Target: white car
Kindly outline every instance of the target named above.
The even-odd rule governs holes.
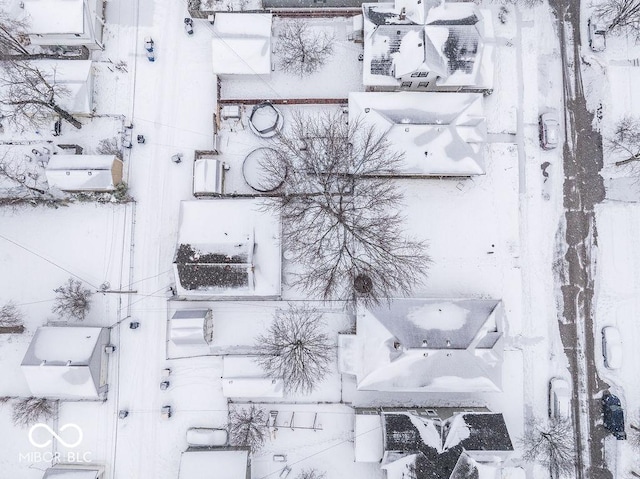
[[[548,112],[540,115],[541,141],[541,145],[543,149],[549,150],[557,147],[559,142],[559,124],[556,112]]]
[[[186,439],[189,446],[202,447],[210,447],[223,446],[227,445],[228,435],[226,429],[202,428],[191,428],[187,430]]]
[[[552,418],[571,418],[571,392],[569,384],[566,380],[559,378],[551,378],[549,385],[549,416]]]
[[[606,46],[606,31],[604,27],[597,24],[590,18],[588,21],[588,39],[589,45],[592,51],[596,52],[600,52],[605,50]]]
[[[620,369],[622,362],[622,342],[619,330],[617,328],[610,326],[602,328],[602,347],[605,366],[610,369]]]

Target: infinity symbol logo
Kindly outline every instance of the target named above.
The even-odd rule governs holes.
[[[70,448],[74,448],[81,444],[83,437],[82,429],[76,424],[72,423],[67,423],[59,428],[60,434],[68,429],[73,429],[77,431],[78,439],[72,443],[67,442],[50,427],[44,423],[37,423],[30,428],[28,435],[29,440],[32,445],[39,448],[44,448],[52,444],[52,439],[49,439],[43,443],[37,442],[33,437],[34,432],[38,429],[45,429],[52,437],[57,439],[64,447]]]

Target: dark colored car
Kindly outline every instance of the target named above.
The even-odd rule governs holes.
[[[624,413],[619,398],[608,391],[604,391],[602,398],[602,403],[604,422],[604,427],[612,433],[617,440],[624,440],[627,438],[624,424]]]

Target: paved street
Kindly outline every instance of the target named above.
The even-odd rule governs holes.
[[[596,236],[594,206],[603,200],[605,195],[603,181],[599,173],[603,165],[600,133],[592,131],[593,114],[587,110],[583,92],[580,68],[580,3],[566,0],[551,0],[550,4],[557,19],[562,53],[566,123],[566,141],[563,152],[564,164],[564,202],[566,229],[565,238],[564,274],[559,276],[563,295],[564,305],[563,318],[560,322],[560,331],[566,354],[569,359],[573,382],[573,390],[577,392],[577,401],[573,401],[577,450],[576,477],[600,479],[613,477],[604,462],[603,438],[608,434],[601,425],[596,425],[601,417],[599,393],[609,386],[598,377],[595,361],[596,351],[594,345],[593,309],[594,275],[592,268],[592,250]]]

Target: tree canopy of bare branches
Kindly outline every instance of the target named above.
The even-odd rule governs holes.
[[[621,166],[640,160],[640,119],[634,117],[626,116],[621,119],[615,124],[612,132],[604,137],[604,147],[606,152],[621,158],[614,165]]]
[[[12,420],[16,426],[27,427],[37,422],[47,420],[53,418],[56,412],[56,402],[52,400],[48,400],[43,398],[31,397],[18,399],[13,406]]]
[[[640,0],[607,0],[598,3],[595,9],[595,16],[606,24],[608,31],[615,33],[621,33],[630,32],[636,36],[640,35]]]
[[[248,407],[236,407],[230,410],[229,417],[229,428],[230,444],[234,446],[247,447],[253,452],[258,451],[263,445],[267,437],[268,432],[267,425],[267,418],[265,411],[252,404]]]
[[[70,113],[60,106],[60,100],[70,95],[69,89],[55,80],[55,71],[49,72],[42,70],[32,62],[24,61],[7,60],[2,62],[2,74],[0,78],[0,104],[3,108],[3,113],[9,122],[21,128],[30,127],[38,128],[50,122],[55,113],[78,129],[82,127],[81,123]]]
[[[272,139],[272,152],[261,162],[265,184],[281,184],[281,201],[265,202],[265,208],[273,210],[282,218],[284,247],[293,260],[304,267],[304,271],[295,275],[294,284],[325,300],[351,298],[355,289],[364,302],[378,302],[395,294],[409,294],[415,284],[424,281],[429,263],[425,242],[409,239],[404,232],[404,218],[401,213],[402,195],[389,174],[397,170],[403,158],[383,135],[359,122],[346,123],[342,113],[310,115],[293,113],[288,129]]]
[[[0,60],[5,60],[12,57],[24,55],[27,56],[31,54],[26,48],[27,43],[26,38],[27,23],[9,15],[4,9],[0,9]]]
[[[13,302],[9,301],[0,307],[0,333],[21,333],[24,331],[23,314]]]
[[[279,57],[279,66],[283,71],[292,73],[301,77],[312,74],[322,67],[333,52],[334,38],[323,31],[313,32],[305,21],[297,19],[283,21],[282,28],[277,38],[276,51]]]
[[[305,306],[290,305],[288,309],[276,309],[274,320],[266,334],[259,336],[256,340],[257,348],[260,354],[256,360],[269,375],[275,377],[282,377],[288,391],[308,393],[312,391],[316,383],[324,378],[327,372],[334,348],[328,337],[323,331],[325,325],[321,312],[316,309]]]
[[[523,459],[529,462],[537,462],[543,466],[548,467],[553,477],[569,476],[575,472],[574,455],[574,440],[573,431],[570,421],[565,418],[551,418],[546,424],[540,419],[535,418],[528,421],[524,436],[519,439],[523,452]]]
[[[92,294],[91,290],[83,286],[81,282],[73,278],[69,278],[66,284],[59,287],[54,290],[57,294],[52,312],[56,314],[61,318],[68,317],[80,321],[84,320],[90,308],[90,301]]]

